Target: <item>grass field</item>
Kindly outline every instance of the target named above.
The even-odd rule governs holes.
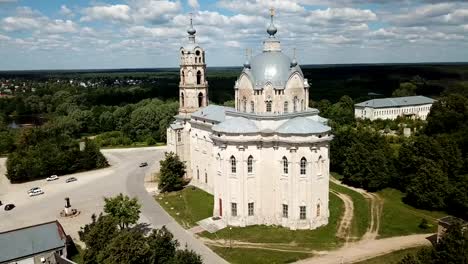
[[[213,210],[213,196],[207,193],[202,190],[192,186],[189,186],[182,190],[181,191],[158,195],[156,199],[163,208],[180,224],[185,228],[189,228],[195,226],[196,222],[212,216]]]
[[[350,196],[353,201],[354,210],[353,214],[354,216],[351,225],[350,237],[354,237],[360,239],[364,234],[366,232],[369,225],[370,217],[369,201],[361,194],[357,192],[347,188],[334,183],[330,181],[330,189],[334,190],[347,195]]]
[[[304,253],[287,252],[267,250],[260,249],[244,248],[231,248],[215,247],[211,247],[217,254],[221,256],[229,262],[235,264],[272,264],[289,263],[297,261],[301,259],[309,258],[313,256],[312,254]]]
[[[282,248],[293,248],[303,250],[325,250],[339,247],[343,243],[335,235],[339,221],[344,209],[343,202],[335,195],[330,193],[330,203],[329,207],[330,213],[329,224],[314,230],[292,230],[277,226],[269,226],[259,225],[244,227],[232,227],[231,231],[227,228],[212,234],[207,232],[200,233],[201,236],[215,240],[218,239],[233,240],[254,243],[266,243],[277,244]]]
[[[398,190],[392,189],[385,189],[376,193],[384,199],[383,211],[381,218],[381,223],[379,233],[379,238],[407,235],[421,233],[425,233],[436,232],[437,224],[436,219],[446,215],[444,212],[420,210],[403,203],[402,200],[404,194]],[[418,227],[424,217],[432,226],[431,228],[423,229]]]
[[[354,264],[397,264],[405,255],[410,254],[414,254],[419,251],[422,247],[414,247],[416,248],[411,248],[397,251],[377,257],[363,261],[359,262],[355,262]]]

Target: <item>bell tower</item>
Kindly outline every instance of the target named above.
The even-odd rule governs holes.
[[[189,42],[187,44],[180,48],[180,73],[179,96],[180,99],[179,114],[184,115],[189,115],[199,109],[207,106],[209,102],[208,99],[208,83],[206,79],[206,73],[205,52],[196,42],[195,38],[196,30],[193,28],[192,15],[191,13],[190,22],[190,28],[187,30]]]

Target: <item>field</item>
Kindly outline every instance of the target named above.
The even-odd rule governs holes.
[[[397,251],[387,254],[370,259],[364,261],[358,262],[353,263],[355,264],[397,264],[402,258],[408,254],[414,254],[419,251],[422,247],[417,247],[415,248],[411,248]]]
[[[288,252],[267,250],[248,248],[231,248],[215,247],[211,247],[213,250],[215,252],[221,256],[229,262],[235,264],[272,264],[289,263],[297,261],[301,259],[309,258],[313,256],[312,254],[306,253]]]

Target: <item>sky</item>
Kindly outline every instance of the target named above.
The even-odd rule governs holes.
[[[262,52],[262,41],[267,38],[266,28],[270,22],[268,9],[275,8],[275,24],[278,29],[277,37],[281,40],[282,50],[291,57],[295,48],[298,62],[302,64],[394,63],[441,62],[468,62],[468,2],[453,0],[119,0],[0,0],[0,70],[61,69],[157,68],[162,67],[178,67],[179,48],[188,41],[186,33],[192,12],[197,42],[205,49],[208,66],[241,66],[245,59],[245,49],[252,49],[253,55]]]

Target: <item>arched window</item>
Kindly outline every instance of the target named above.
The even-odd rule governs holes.
[[[318,159],[317,163],[318,167],[318,175],[322,175],[323,171],[323,159],[321,155]]]
[[[249,156],[247,161],[247,165],[248,173],[253,173],[253,157],[251,156]]]
[[[320,209],[320,203],[318,203],[316,207],[316,216],[319,217],[320,217],[321,212],[320,211],[321,207]]]
[[[250,109],[251,113],[254,113],[255,112],[255,108],[254,103],[252,100],[250,103]]]
[[[272,110],[272,102],[271,101],[267,101],[266,104],[266,112],[271,112]]]
[[[184,71],[181,71],[181,76],[182,82],[184,85],[185,81],[185,75]]]
[[[247,100],[244,96],[242,102],[243,108],[243,112],[247,112]]]
[[[306,175],[306,166],[307,162],[305,158],[303,158],[305,157],[301,158],[300,163],[300,174],[302,175]]]
[[[185,102],[184,93],[181,93],[180,98],[181,106],[184,107],[185,106]]]
[[[298,98],[296,97],[294,97],[293,102],[293,111],[296,112],[297,112],[297,108]]]
[[[304,105],[304,101],[305,100],[301,99],[301,110],[304,110],[305,109]]]
[[[231,156],[230,160],[231,164],[231,173],[236,173],[236,160],[234,156]]]
[[[208,183],[208,178],[206,170],[205,173],[205,183]]]
[[[201,84],[201,71],[198,71],[197,74],[197,84]]]
[[[218,171],[221,172],[222,167],[222,163],[221,156],[218,152],[217,158],[218,156]]]
[[[200,177],[199,173],[199,170],[197,166],[197,179],[198,181]]]
[[[286,157],[284,157],[282,158],[283,168],[283,174],[288,174],[288,161]]]
[[[288,101],[285,101],[284,104],[284,113],[288,113]]]
[[[201,107],[202,107],[203,103],[203,94],[200,92],[198,95],[198,106]]]

